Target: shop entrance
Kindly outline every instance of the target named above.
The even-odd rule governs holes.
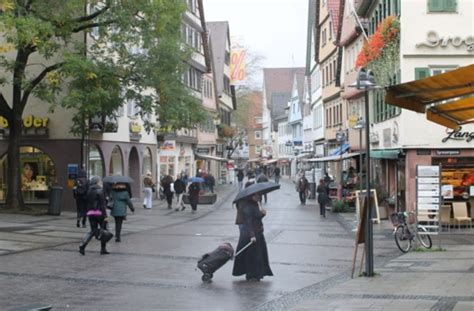
[[[55,165],[49,155],[45,153],[40,149],[33,146],[22,146],[20,149],[20,163],[19,163],[21,171],[21,189],[25,203],[47,203],[48,201],[50,187],[57,184],[57,178]],[[0,160],[0,201],[4,201],[6,197],[7,185],[7,173],[8,163],[6,154],[4,154]]]

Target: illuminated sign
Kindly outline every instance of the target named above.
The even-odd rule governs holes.
[[[46,128],[48,127],[49,119],[48,117],[34,117],[33,115],[29,115],[23,119],[23,127],[26,128]],[[8,128],[9,124],[6,118],[0,116],[0,128]]]

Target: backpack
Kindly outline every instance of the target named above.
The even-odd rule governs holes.
[[[77,196],[86,196],[88,189],[88,185],[86,180],[79,178],[77,180],[76,178],[76,183],[75,192]]]

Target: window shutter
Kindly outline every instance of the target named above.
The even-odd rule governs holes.
[[[445,1],[443,0],[428,0],[428,8],[429,12],[442,12],[444,9],[444,5],[443,5]]]
[[[429,68],[415,68],[415,80],[417,80],[425,78],[430,76],[430,72]]]
[[[443,7],[443,11],[446,12],[456,12],[457,2],[457,0],[444,0]]]

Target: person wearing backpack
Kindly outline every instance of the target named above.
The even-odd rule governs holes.
[[[86,228],[86,222],[87,216],[86,218],[87,199],[88,181],[86,177],[84,172],[81,172],[78,177],[75,181],[75,185],[73,188],[73,195],[76,202],[77,217],[77,221],[76,225],[79,229],[81,222],[82,224],[82,228]]]

